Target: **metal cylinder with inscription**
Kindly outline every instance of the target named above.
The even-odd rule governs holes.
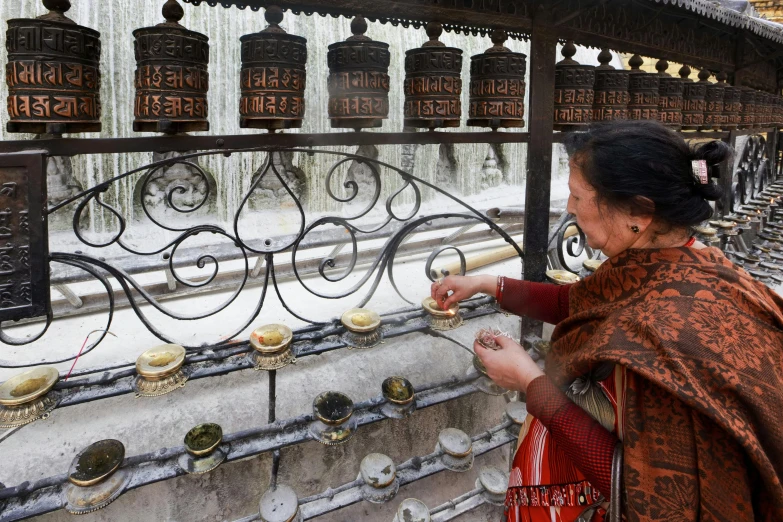
[[[345,41],[331,44],[328,48],[327,58],[329,70],[328,85],[329,94],[328,111],[332,128],[351,128],[355,129],[381,127],[383,119],[388,118],[389,106],[388,96],[389,90],[389,79],[388,70],[390,62],[389,44],[375,41],[364,35],[367,29],[367,24],[363,16],[357,15],[351,22],[352,36]]]
[[[767,126],[770,122],[771,104],[770,106],[771,94],[764,91],[757,91],[757,118],[756,122],[757,126]]]
[[[629,82],[629,71],[614,68],[610,64],[612,57],[611,52],[605,48],[598,55],[599,66],[595,70],[593,121],[602,121],[623,120],[627,119],[629,96],[628,88]]]
[[[679,72],[680,76],[684,79],[683,102],[682,130],[696,130],[701,129],[704,124],[704,111],[706,104],[705,98],[706,94],[706,85],[700,82],[695,82],[687,77],[690,75],[691,70],[687,65],[683,65]]]
[[[783,124],[783,96],[776,94],[774,97],[775,104],[774,105],[774,122],[777,126]]]
[[[495,30],[492,34],[491,39],[494,45],[483,53],[471,57],[470,100],[468,126],[499,128],[521,127],[525,126],[524,109],[526,58],[525,54],[512,52],[503,45],[508,37],[504,30]]]
[[[705,98],[704,129],[720,130],[722,127],[722,122],[724,118],[724,107],[725,83],[711,83],[707,80],[711,74],[706,69],[702,69],[699,74],[700,79],[704,76],[704,80],[700,80],[706,83]]]
[[[209,130],[207,101],[209,49],[208,36],[184,28],[179,22],[185,13],[176,0],[167,0],[162,9],[162,13],[166,21],[155,26],[136,29],[133,33],[135,40],[134,49],[137,66],[135,73],[135,97],[133,130],[137,132],[161,132],[171,134],[181,132]]]
[[[404,125],[408,127],[427,128],[458,127],[460,123],[462,82],[461,78],[462,58],[462,50],[447,46],[438,40],[443,30],[440,24],[429,22],[426,29],[430,39],[419,48],[406,51],[404,91],[405,96],[404,107]]]
[[[658,71],[659,79],[658,121],[671,128],[680,130],[682,123],[683,94],[684,86],[684,81],[682,78],[674,77],[667,73],[668,62],[664,60],[659,60],[656,64],[656,70]]]
[[[738,128],[741,122],[740,116],[741,106],[741,96],[742,92],[740,88],[731,85],[725,84],[724,91],[724,96],[722,125],[724,130],[729,130]],[[721,73],[718,78],[721,83],[725,80],[725,73]]]
[[[572,58],[576,53],[576,47],[570,39],[563,47],[561,51],[564,59],[557,63],[555,67],[554,114],[554,129],[561,131],[574,130],[592,123],[594,95],[595,66],[580,64]]]
[[[240,100],[240,127],[245,128],[277,129],[300,128],[305,114],[305,104],[304,93],[306,81],[307,42],[304,37],[289,34],[279,26],[283,19],[283,11],[277,6],[268,6],[265,12],[265,18],[270,26],[259,32],[240,37],[242,66],[240,76],[241,95]]]
[[[8,87],[7,107],[9,119],[6,128],[9,133],[48,133],[55,134],[85,132],[97,132],[101,131],[100,78],[99,64],[101,48],[99,32],[77,24],[63,14],[71,8],[69,0],[43,0],[43,4],[51,12],[34,19],[9,19],[6,37],[6,48],[8,52],[8,62],[6,68],[6,80]]]
[[[629,72],[629,93],[630,97],[628,105],[628,119],[635,120],[658,120],[658,113],[660,76],[656,74],[643,72],[640,68],[644,63],[642,59],[639,55],[633,55],[629,61],[631,68]]]
[[[747,87],[741,87],[741,106],[740,117],[741,119],[740,128],[751,128],[755,126],[756,110],[756,92],[754,89]]]

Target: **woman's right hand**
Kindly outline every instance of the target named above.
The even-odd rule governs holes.
[[[431,290],[431,296],[439,305],[444,310],[449,308],[455,303],[469,298],[478,293],[483,293],[494,296],[496,288],[497,280],[496,276],[483,275],[481,276],[448,276],[441,281],[432,283]]]

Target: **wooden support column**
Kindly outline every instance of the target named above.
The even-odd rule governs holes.
[[[528,130],[530,134],[530,140],[528,146],[525,205],[524,240],[523,246],[524,254],[523,276],[525,280],[536,281],[543,281],[547,267],[547,249],[548,241],[554,110],[554,89],[557,39],[556,34],[551,24],[551,15],[541,5],[533,20],[530,42],[530,85]]]

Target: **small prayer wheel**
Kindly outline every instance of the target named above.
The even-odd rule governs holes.
[[[707,77],[703,80],[706,84],[705,97],[704,129],[720,130],[722,127],[722,122],[724,118],[724,109],[725,83],[711,83],[707,81],[710,73],[705,69],[699,72],[700,78],[704,75]]]
[[[305,101],[304,94],[306,81],[307,41],[304,37],[288,34],[279,25],[283,18],[283,11],[277,6],[268,6],[265,12],[265,18],[270,26],[259,32],[240,37],[242,66],[240,76],[241,95],[240,100],[240,128],[280,129],[300,128],[305,114]]]
[[[682,130],[700,130],[704,123],[704,111],[706,104],[705,98],[706,94],[706,85],[701,82],[694,82],[687,77],[690,75],[691,70],[687,65],[683,65],[679,72],[680,76],[684,80]]]
[[[741,96],[742,92],[740,88],[725,84],[724,91],[723,113],[722,124],[723,128],[727,130],[738,128],[741,122],[740,116],[741,106]],[[717,77],[720,83],[725,83],[726,74],[722,71]]]
[[[625,120],[628,116],[629,88],[629,71],[614,68],[610,64],[612,57],[611,52],[605,48],[598,54],[598,60],[600,64],[595,70],[594,98],[593,107],[593,121],[599,121]]]
[[[524,127],[524,109],[526,58],[525,54],[512,52],[503,45],[507,38],[506,31],[496,30],[492,34],[491,38],[494,45],[485,52],[471,57],[470,100],[468,126],[489,127],[495,129],[501,127]]]
[[[664,60],[660,60],[656,63],[656,67],[659,77],[659,90],[658,121],[671,128],[677,129],[681,128],[682,118],[684,80],[682,78],[674,77],[666,72],[669,64]]]
[[[367,24],[364,18],[358,14],[351,22],[352,36],[345,41],[331,44],[328,48],[327,58],[329,70],[328,85],[329,96],[328,111],[332,128],[351,128],[355,129],[381,127],[383,119],[388,118],[389,106],[388,96],[389,90],[389,79],[388,70],[390,62],[389,44],[375,41],[364,35],[367,29]]]
[[[592,123],[593,111],[595,74],[595,66],[580,64],[572,58],[577,52],[573,40],[568,40],[561,50],[564,59],[557,63],[555,69],[554,112],[554,129],[561,131],[574,130]]]
[[[741,119],[740,128],[751,128],[755,126],[756,116],[756,92],[754,89],[747,87],[741,87],[741,106],[740,117]]]
[[[757,126],[766,126],[770,123],[771,117],[771,94],[763,91],[757,91],[757,111],[758,117],[757,122]]]
[[[184,15],[182,7],[174,0],[167,0],[162,9],[162,13],[166,21],[155,26],[137,29],[133,32],[135,57],[137,65],[135,73],[135,97],[133,130],[137,132],[157,132],[172,133],[209,130],[207,93],[209,84],[208,73],[209,51],[208,36],[187,29],[178,23]]]
[[[658,120],[659,90],[660,75],[645,72],[640,69],[644,62],[639,55],[633,55],[628,64],[633,68],[629,72],[629,93],[630,97],[628,105],[628,119],[635,120]]]
[[[34,19],[8,19],[8,30],[6,34],[6,47],[8,54],[8,62],[6,66],[6,79],[8,87],[7,108],[9,118],[6,128],[9,133],[46,133],[55,134],[85,132],[97,132],[101,131],[100,78],[99,64],[101,48],[100,33],[92,29],[78,25],[63,14],[71,8],[70,0],[43,0],[43,4],[51,12]]]
[[[461,104],[462,82],[461,78],[462,60],[462,49],[445,46],[438,38],[444,32],[441,24],[429,22],[426,31],[430,39],[419,48],[406,51],[404,91],[405,96],[404,107],[404,125],[408,127],[425,128],[459,127],[461,116]]]

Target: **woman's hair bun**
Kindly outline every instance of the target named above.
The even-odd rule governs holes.
[[[730,155],[731,149],[725,142],[717,140],[699,144],[691,148],[692,160],[705,160],[708,166],[715,166],[723,162]],[[717,177],[717,173],[710,172],[711,176]]]

